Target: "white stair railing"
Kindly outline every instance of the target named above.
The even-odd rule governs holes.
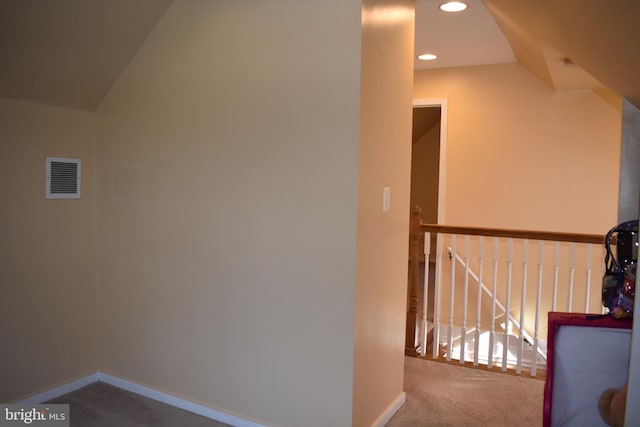
[[[476,302],[476,322],[474,342],[474,354],[473,365],[478,367],[479,361],[480,341],[481,319],[482,300],[483,288],[486,288],[483,283],[484,252],[484,237],[480,235],[478,259],[479,264],[478,271],[478,275],[473,274],[472,277],[477,280],[478,288]]]
[[[427,315],[429,304],[428,292],[429,276],[430,272],[429,269],[430,263],[428,262],[431,243],[430,233],[425,233],[424,244],[424,253],[426,254],[424,272],[423,285],[423,289],[428,290],[423,293],[422,320],[422,336],[420,348],[420,353],[423,358],[426,354],[429,328],[428,325]]]
[[[468,273],[471,278],[477,283],[481,291],[478,295],[478,301],[476,309],[477,320],[476,331],[480,331],[481,294],[486,294],[491,302],[495,306],[502,312],[500,315],[496,316],[494,308],[491,317],[491,319],[495,320],[502,316],[507,316],[507,310],[498,297],[495,297],[495,291],[489,289],[481,280],[480,274],[476,274],[473,270],[469,270]],[[509,316],[509,321],[515,329],[520,330],[526,343],[534,344],[534,337],[531,336],[522,325],[523,321],[522,316],[519,322],[510,315]],[[456,255],[456,261],[460,266],[465,266],[466,261],[458,255]],[[539,354],[546,358],[546,353],[540,350]],[[497,276],[496,278],[496,287],[497,285]]]
[[[536,298],[535,319],[534,341],[533,354],[535,355],[541,352],[539,335],[540,325],[540,310],[542,293],[543,277],[544,242],[540,241],[538,243],[539,250],[538,251],[538,265],[537,288]],[[537,374],[537,357],[534,357],[532,361],[531,371],[531,375],[534,376]],[[593,252],[589,252],[590,255]],[[545,361],[546,359],[546,353],[545,355]]]
[[[473,365],[486,364],[490,369],[497,363],[502,371],[514,368],[519,375],[526,367],[534,377],[546,362],[546,341],[540,337],[546,335],[546,313],[556,310],[560,291],[567,296],[566,305],[563,298],[559,298],[569,311],[576,305],[573,300],[579,297],[584,297],[584,312],[601,312],[598,296],[592,295],[591,276],[602,272],[598,269],[593,270],[593,246],[600,247],[597,256],[602,256],[601,235],[443,226],[423,223],[420,231],[424,233],[424,259],[429,261],[432,238],[436,240],[434,295],[429,295],[429,262],[425,262],[421,324],[420,355],[427,355],[428,314],[433,314],[433,337],[431,358],[443,357],[448,361],[457,360],[462,364],[471,360]],[[491,289],[483,282],[485,254],[484,237],[493,237],[492,271],[490,275]],[[529,248],[531,241],[537,241],[537,269],[529,269]],[[448,283],[443,280],[442,267],[449,261]],[[442,257],[446,235],[450,243],[446,245],[450,261]],[[545,245],[553,248],[551,261],[545,258]],[[496,329],[496,320],[502,318],[500,335]],[[475,304],[469,304],[470,292],[475,292]],[[505,246],[505,257],[500,260],[500,246]],[[463,248],[458,248],[458,237],[465,239]],[[544,267],[547,262],[554,266],[546,272]],[[583,261],[584,269],[579,270],[578,258]],[[468,311],[475,307],[475,319]],[[447,320],[445,324],[440,323],[443,315]],[[468,322],[474,319],[470,331]],[[534,286],[528,286],[530,278]],[[519,286],[513,283],[518,280]]]

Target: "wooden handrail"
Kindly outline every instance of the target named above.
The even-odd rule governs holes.
[[[541,231],[537,231],[510,229],[454,226],[421,223],[420,228],[421,232],[431,232],[464,235],[478,235],[494,237],[501,237],[523,239],[553,241],[570,242],[594,244],[603,244],[605,235]]]

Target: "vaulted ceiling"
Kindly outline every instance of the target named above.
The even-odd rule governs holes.
[[[510,43],[519,62],[554,88],[570,88],[572,80],[577,81],[582,77],[575,76],[572,71],[584,70],[603,85],[615,93],[626,98],[640,109],[640,26],[638,22],[640,15],[640,2],[636,0],[603,1],[599,0],[483,0]],[[562,64],[565,58],[576,64],[579,68],[566,67]],[[558,70],[568,72],[563,75]]]
[[[167,0],[0,0],[0,57],[2,61],[0,68],[0,96],[25,100],[46,104],[89,110],[95,110],[172,1]]]
[[[448,66],[462,66],[483,63],[509,62],[515,59],[554,89],[591,88],[598,90],[602,85],[640,107],[640,26],[636,23],[640,15],[640,1],[636,0],[469,0],[478,10],[480,18],[465,17],[465,22],[454,28],[452,18],[434,14],[430,23],[417,22],[416,37],[432,37],[446,51],[454,52],[454,42],[460,46],[455,47],[456,60]],[[0,96],[94,111],[173,0],[1,0],[0,5],[0,56],[3,60],[0,69]],[[486,36],[473,36],[481,45],[460,43],[460,36],[475,27]],[[489,59],[490,48],[500,46],[501,56]],[[487,33],[487,26],[500,28],[499,38]],[[416,0],[417,8],[439,0]]]
[[[422,108],[418,107],[413,109],[412,130],[412,144],[414,144],[437,124],[441,121],[441,107],[434,107]]]

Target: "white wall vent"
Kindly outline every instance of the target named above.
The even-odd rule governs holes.
[[[80,199],[81,177],[81,160],[79,159],[46,157],[46,199]]]

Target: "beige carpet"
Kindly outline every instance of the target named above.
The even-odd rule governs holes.
[[[437,426],[448,427],[469,426],[480,427],[484,426],[497,427],[536,427],[542,425],[542,414],[544,381],[459,366],[416,358],[406,357],[404,389],[407,394],[407,402],[389,422],[386,427],[416,427]]]

